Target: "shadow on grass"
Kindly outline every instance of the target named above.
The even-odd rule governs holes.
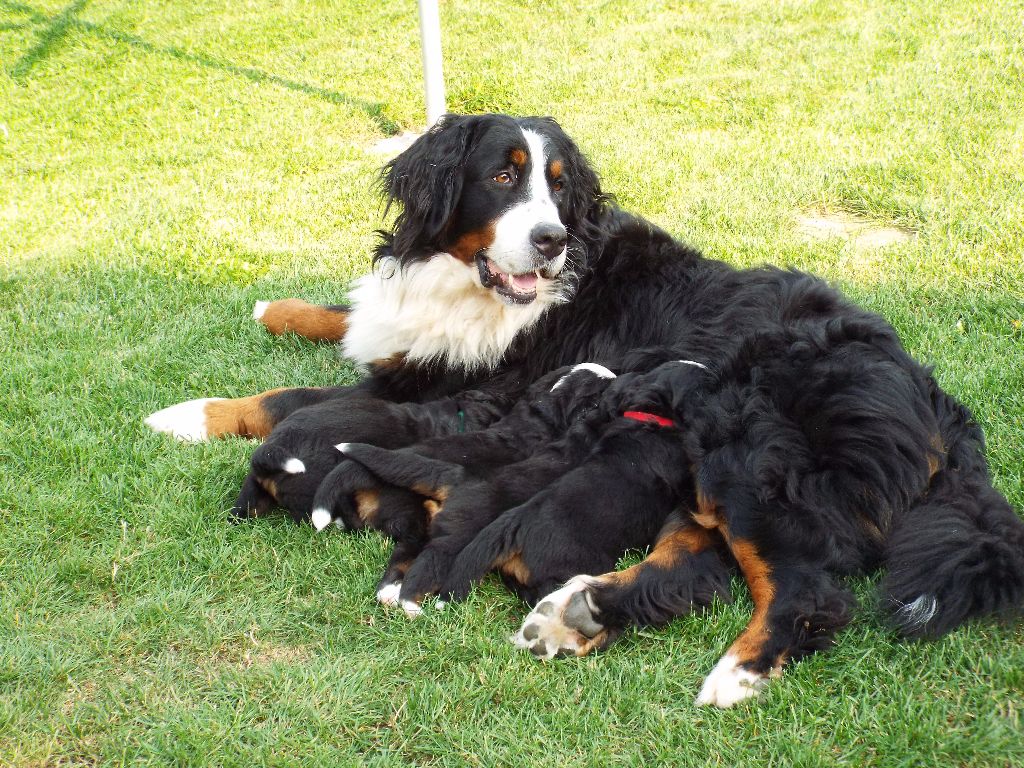
[[[166,56],[185,62],[243,77],[255,83],[267,83],[316,97],[332,103],[357,108],[371,118],[385,135],[396,135],[402,128],[384,114],[382,104],[358,99],[330,89],[275,75],[254,67],[236,65],[201,52],[192,52],[176,46],[158,46],[138,36],[111,29],[75,18],[89,0],[75,0],[55,16],[49,17],[26,5],[8,0],[0,0],[0,8],[28,16],[32,23],[47,25],[38,35],[37,43],[8,70],[14,81],[22,82],[35,65],[53,53],[71,28],[141,50],[147,53]]]
[[[87,4],[88,0],[74,0],[54,17],[46,17],[25,6],[19,4],[3,2],[2,5],[16,11],[29,14],[36,23],[49,23],[39,34],[36,44],[16,62],[9,72],[12,78],[18,81],[22,80],[37,62],[49,56],[65,37],[68,27],[74,20],[75,15]]]

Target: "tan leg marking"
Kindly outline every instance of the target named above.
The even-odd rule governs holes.
[[[520,553],[517,552],[510,555],[502,561],[497,564],[501,572],[514,579],[520,584],[527,585],[530,583],[531,574],[529,569],[523,561]]]
[[[731,537],[723,523],[720,528],[748,584],[754,604],[754,609],[750,622],[706,678],[696,701],[697,705],[713,705],[724,709],[757,695],[764,687],[770,677],[778,677],[784,658],[776,659],[767,674],[759,670],[750,669],[747,665],[763,657],[766,644],[770,637],[768,614],[776,594],[770,565],[761,557],[752,542]]]
[[[696,493],[697,503],[697,510],[692,515],[693,520],[703,527],[709,529],[714,529],[719,527],[722,523],[722,518],[716,501],[698,488]]]
[[[320,341],[340,341],[347,331],[347,313],[331,310],[321,306],[311,304],[299,299],[285,299],[269,303],[258,320],[273,334],[278,335],[290,331],[311,340]]]
[[[775,597],[776,589],[772,579],[770,565],[762,559],[756,548],[751,542],[739,539],[728,539],[730,548],[748,585],[754,605],[753,613],[750,621],[745,629],[730,647],[728,653],[734,655],[740,663],[750,662],[759,657],[770,633],[767,622],[768,614]]]
[[[423,502],[423,507],[427,514],[429,519],[432,520],[441,512],[443,508],[442,504],[432,499],[428,499]]]
[[[366,525],[372,525],[379,510],[379,492],[376,490],[359,490],[354,493],[354,498],[358,516]]]
[[[256,478],[258,482],[270,496],[277,500],[278,496],[278,492],[276,487],[276,483],[271,479],[265,478]]]
[[[654,547],[643,561],[621,571],[608,573],[596,578],[603,583],[623,586],[634,583],[646,569],[653,567],[665,570],[670,570],[676,567],[683,558],[698,554],[714,546],[717,542],[717,535],[713,530],[698,529],[684,522],[678,522],[663,529]]]
[[[946,447],[943,443],[940,435],[935,435],[931,438],[930,445],[930,449],[927,456],[929,474],[928,479],[929,483],[937,472],[941,469],[947,452]]]
[[[204,415],[208,437],[235,435],[249,437],[264,438],[271,432],[275,424],[273,419],[263,406],[263,400],[270,396],[283,391],[288,388],[278,388],[255,395],[241,398],[212,400],[204,405]]]

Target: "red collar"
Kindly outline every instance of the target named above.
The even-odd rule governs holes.
[[[639,411],[625,411],[622,417],[646,423],[653,423],[663,427],[672,427],[677,426],[673,420],[647,412]]]

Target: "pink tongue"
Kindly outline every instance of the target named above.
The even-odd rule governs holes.
[[[513,289],[520,293],[527,293],[536,290],[537,276],[534,272],[521,275],[510,275],[510,284]]]

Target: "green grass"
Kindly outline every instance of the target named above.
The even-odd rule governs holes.
[[[540,665],[505,643],[525,609],[489,582],[466,605],[410,623],[375,606],[371,592],[388,550],[377,535],[320,534],[281,521],[230,527],[224,520],[254,444],[236,439],[189,447],[147,432],[141,417],[179,399],[352,380],[354,373],[331,348],[266,335],[248,318],[253,300],[291,296],[334,301],[367,266],[381,207],[369,191],[381,158],[365,150],[387,134],[418,127],[422,112],[416,4],[394,0],[229,3],[224,0],[0,0],[0,765],[322,765],[371,764],[1007,766],[1024,764],[1024,632],[1019,625],[973,624],[934,644],[901,644],[883,627],[868,580],[854,582],[863,607],[834,650],[793,667],[757,701],[722,713],[692,706],[702,677],[746,621],[751,604],[737,582],[737,603],[636,633],[596,657]],[[441,7],[450,109],[554,114],[578,140],[621,201],[716,256],[741,265],[770,261],[815,270],[892,320],[915,355],[935,365],[942,383],[974,409],[987,434],[995,483],[1024,510],[1024,49],[1019,2],[941,2],[494,2],[447,0]],[[859,252],[840,240],[807,242],[797,231],[798,214],[847,212],[917,232],[911,243]]]

